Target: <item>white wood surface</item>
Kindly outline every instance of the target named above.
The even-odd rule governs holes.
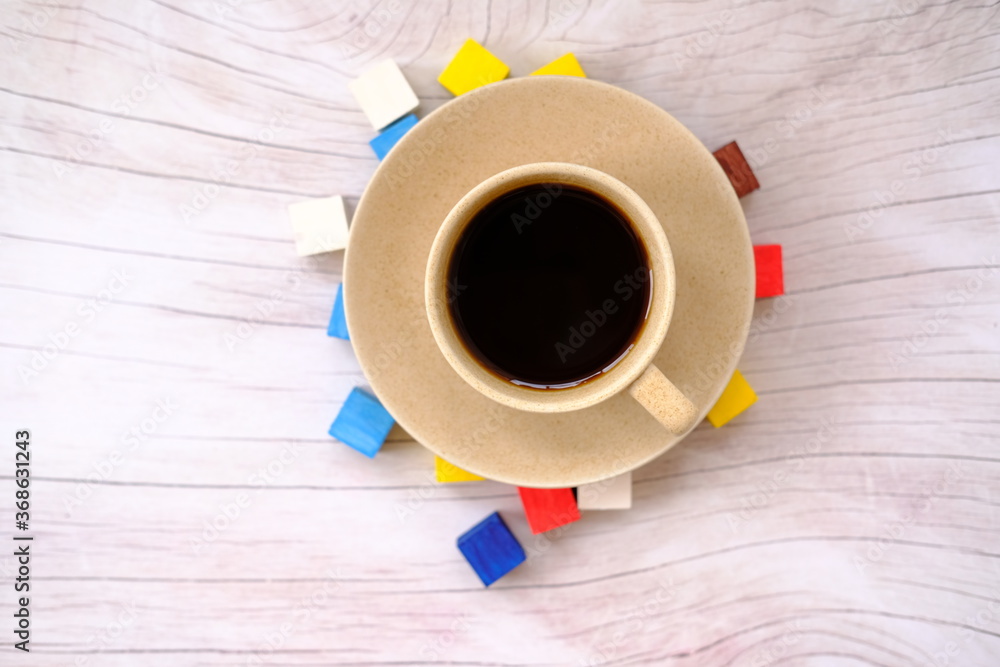
[[[32,655],[11,650],[11,556],[0,548],[0,665],[579,665],[995,665],[1000,654],[1000,214],[1000,12],[996,2],[765,2],[726,1],[370,2],[95,0],[44,3],[16,0],[0,7],[0,139],[1,459],[0,536],[7,545],[13,530],[13,433],[28,427],[34,436]],[[704,424],[681,446],[636,473],[632,510],[588,513],[580,522],[548,536],[529,536],[514,488],[492,483],[434,485],[432,455],[400,432],[372,462],[325,436],[342,399],[362,379],[348,343],[326,337],[325,328],[342,268],[341,253],[300,260],[294,250],[285,206],[304,197],[344,194],[352,210],[377,163],[367,144],[373,133],[345,83],[378,59],[397,58],[428,112],[449,98],[434,79],[463,39],[480,39],[521,77],[571,49],[591,77],[620,85],[664,106],[714,149],[736,137],[753,162],[763,188],[743,200],[753,239],[785,247],[787,297],[759,303],[742,370],[761,398],[751,410],[721,430]],[[485,593],[454,546],[456,535],[498,508],[530,552],[530,561]],[[35,377],[18,374],[70,323],[79,328]],[[239,504],[225,530],[206,535],[204,526]]]

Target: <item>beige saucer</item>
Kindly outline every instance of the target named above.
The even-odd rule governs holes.
[[[354,215],[345,265],[345,308],[352,344],[374,392],[398,422],[422,444],[459,467],[499,481],[531,487],[567,487],[597,481],[639,467],[680,441],[683,436],[671,435],[629,395],[617,395],[593,407],[566,413],[530,413],[503,406],[474,391],[451,367],[438,348],[427,320],[424,302],[424,277],[431,244],[450,209],[471,189],[497,172],[532,162],[570,162],[594,167],[622,181],[640,195],[660,219],[673,252],[677,283],[673,320],[654,363],[693,401],[702,420],[729,380],[746,340],[754,303],[754,270],[752,248],[741,206],[724,172],[709,151],[673,117],[642,98],[611,85],[574,77],[538,76],[501,82],[467,93],[436,110],[407,133],[376,171]]]

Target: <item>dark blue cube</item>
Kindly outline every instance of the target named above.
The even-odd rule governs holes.
[[[343,283],[338,288],[332,313],[328,326],[327,334],[331,337],[336,337],[345,340],[349,340],[349,336],[344,309],[343,292]]]
[[[394,419],[374,396],[358,388],[354,388],[343,405],[329,431],[330,435],[372,459],[379,451],[394,423]]]
[[[457,543],[459,549],[485,585],[489,586],[526,560],[525,552],[498,513],[495,512],[459,537]]]

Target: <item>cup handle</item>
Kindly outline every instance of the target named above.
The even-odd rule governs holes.
[[[696,407],[656,366],[652,364],[645,369],[642,375],[629,386],[629,393],[639,403],[668,430],[675,435],[682,435],[692,426],[697,415]]]

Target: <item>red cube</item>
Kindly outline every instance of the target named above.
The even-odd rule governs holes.
[[[580,513],[572,489],[568,488],[558,489],[536,489],[519,487],[518,489],[530,528],[533,534],[539,534],[580,519]]]
[[[764,298],[784,295],[783,276],[782,251],[781,245],[762,245],[753,247],[756,273],[756,298]]]

